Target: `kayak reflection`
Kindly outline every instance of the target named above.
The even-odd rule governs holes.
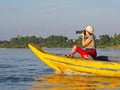
[[[77,75],[71,76],[67,75],[63,75],[51,74],[53,75],[49,75],[37,77],[33,78],[35,79],[35,82],[33,83],[31,88],[29,89],[32,90],[98,90],[96,89],[102,90],[104,87],[104,89],[106,88],[110,88],[110,90],[112,89],[114,90],[120,88],[120,78],[105,77],[95,76],[83,76]]]

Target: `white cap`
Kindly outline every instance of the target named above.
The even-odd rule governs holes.
[[[94,28],[91,26],[87,26],[86,29],[86,31],[90,32],[92,35],[94,31]]]

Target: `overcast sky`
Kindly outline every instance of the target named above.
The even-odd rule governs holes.
[[[16,37],[17,35],[26,36],[32,36],[34,35],[38,37],[39,36],[46,37],[52,35],[61,35],[66,36],[69,38],[76,38],[79,36],[75,34],[76,29],[77,30],[81,30],[85,28],[86,26],[90,25],[94,26],[95,30],[95,35],[97,36],[105,34],[111,35],[111,36],[115,33],[120,33],[120,0],[0,0],[0,40],[8,40],[13,37]]]

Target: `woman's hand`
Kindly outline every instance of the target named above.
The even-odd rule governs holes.
[[[84,32],[80,34],[82,35],[81,36],[84,38],[85,36]]]

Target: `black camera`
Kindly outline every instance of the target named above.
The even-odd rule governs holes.
[[[76,31],[76,35],[77,34],[85,33],[83,34],[86,35],[86,30],[82,30],[80,31]]]

